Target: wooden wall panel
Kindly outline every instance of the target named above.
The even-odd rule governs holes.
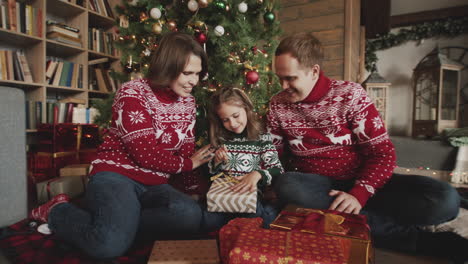
[[[360,42],[360,0],[312,0],[308,1],[296,0],[282,0],[282,10],[279,15],[281,26],[285,34],[290,34],[300,32],[313,32],[316,37],[322,42],[324,49],[325,60],[322,66],[327,75],[337,77],[347,80],[358,81],[359,72]]]

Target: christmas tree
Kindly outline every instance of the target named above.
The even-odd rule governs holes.
[[[162,0],[129,0],[116,7],[119,27],[117,32],[120,36],[116,44],[117,48],[121,50],[121,61],[124,72],[116,77],[123,81],[131,79],[144,77],[148,69],[151,53],[156,49],[162,36],[170,31],[178,31],[192,34],[200,44],[204,46],[209,58],[209,77],[201,81],[194,93],[197,101],[197,113],[199,122],[204,122],[207,102],[211,93],[219,87],[234,86],[245,89],[253,101],[257,111],[262,117],[265,113],[268,100],[280,88],[271,69],[271,63],[280,33],[279,21],[275,17],[280,5],[274,0],[176,0],[172,1]],[[200,123],[198,127],[204,127]]]

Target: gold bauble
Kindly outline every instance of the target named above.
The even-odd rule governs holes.
[[[177,25],[175,21],[168,21],[167,23],[167,27],[172,31],[176,30],[177,29]]]
[[[196,27],[200,29],[204,29],[205,25],[205,23],[201,21],[197,21],[194,23],[195,27]]]
[[[140,22],[143,22],[147,20],[148,18],[148,14],[147,16],[146,12],[141,12],[140,15]]]
[[[156,24],[153,24],[152,29],[153,32],[157,34],[161,34],[162,30],[161,24],[160,26],[158,23],[154,23]]]
[[[205,8],[209,5],[209,1],[207,0],[198,0],[199,7],[201,8]]]

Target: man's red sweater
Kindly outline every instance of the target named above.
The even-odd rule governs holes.
[[[174,177],[181,177],[186,190],[193,190],[198,188],[198,179],[192,172],[192,162],[189,157],[194,153],[195,142],[194,135],[194,129],[196,114],[195,101],[193,96],[185,97],[180,97],[170,90],[158,91],[152,89],[147,79],[138,79],[123,84],[116,94],[112,108],[112,119],[109,134],[98,150],[98,158],[92,162],[93,168],[91,174],[103,171],[112,171],[126,176],[138,182],[148,185],[155,185],[167,183],[169,178],[175,174],[183,173]]]
[[[378,112],[363,88],[358,84],[346,81],[331,80],[321,73],[319,79],[308,97],[301,102],[290,103],[285,92],[281,92],[272,98],[268,115],[268,126],[273,137],[273,141],[281,156],[284,147],[288,147],[290,154],[285,160],[287,169],[301,172],[317,174],[343,180],[356,178],[356,183],[349,193],[356,197],[363,207],[369,198],[391,178],[395,164],[395,151]]]

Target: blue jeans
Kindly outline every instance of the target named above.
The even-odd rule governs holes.
[[[122,255],[132,245],[138,230],[140,233],[155,232],[151,234],[156,237],[163,233],[175,232],[196,233],[200,231],[202,208],[189,196],[177,191],[167,184],[156,186],[147,186],[134,181],[129,178],[114,172],[101,172],[92,176],[87,186],[85,197],[87,208],[81,209],[69,203],[59,204],[52,209],[48,218],[49,227],[59,238],[80,248],[90,256],[101,259],[110,258]],[[160,195],[167,198],[154,201],[150,207],[151,201],[147,199],[142,204],[141,200],[149,189],[153,192],[170,193],[171,195]]]
[[[459,212],[460,198],[456,190],[446,183],[427,177],[411,175],[402,175],[394,174],[390,181],[372,197],[368,201],[360,213],[367,216],[371,231],[374,246],[398,250],[413,251],[420,231],[420,226],[438,224],[455,218]],[[331,189],[349,191],[354,184],[353,180],[340,181],[321,175],[292,172],[288,172],[279,177],[275,185],[275,190],[282,205],[290,203],[309,208],[328,209],[335,198],[328,195]]]

